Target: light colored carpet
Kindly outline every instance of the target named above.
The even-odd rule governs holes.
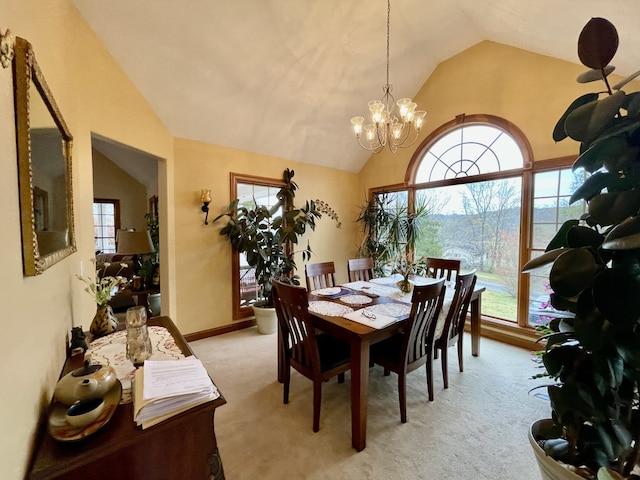
[[[408,423],[400,424],[396,374],[384,377],[380,366],[370,369],[367,439],[367,447],[359,453],[351,448],[349,388],[351,375],[347,372],[345,384],[339,384],[336,377],[323,385],[320,432],[312,432],[312,382],[293,370],[289,405],[282,404],[283,389],[276,376],[276,335],[262,335],[252,328],[189,343],[228,402],[215,412],[215,430],[227,480],[280,479],[440,479],[444,478],[502,480],[540,478],[534,456],[527,439],[527,430],[532,422],[549,415],[548,403],[527,393],[536,383],[528,378],[537,371],[528,351],[482,338],[480,357],[471,357],[469,337],[465,338],[465,372],[458,372],[455,348],[450,348],[449,369],[449,389],[443,389],[439,360],[434,364],[435,402],[428,401],[424,368],[408,374]]]

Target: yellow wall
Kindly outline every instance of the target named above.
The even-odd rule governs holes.
[[[73,158],[73,184],[78,251],[38,277],[23,277],[22,269],[11,69],[0,69],[0,188],[5,202],[0,214],[3,233],[0,237],[0,297],[4,322],[0,343],[3,354],[0,370],[4,387],[0,415],[0,478],[22,479],[28,463],[39,416],[48,403],[65,357],[65,335],[73,325],[88,326],[96,307],[74,275],[93,255],[91,132],[159,157],[162,311],[172,317],[185,334],[231,324],[230,246],[218,236],[219,225],[204,226],[199,197],[200,188],[212,188],[212,217],[229,203],[229,172],[279,178],[286,167],[295,169],[299,200],[320,199],[328,202],[338,213],[344,225],[338,231],[331,219],[323,218],[310,238],[316,261],[335,260],[339,282],[346,279],[346,260],[355,251],[357,234],[354,219],[367,187],[402,182],[411,151],[373,156],[358,175],[171,137],[142,97],[67,0],[4,0],[0,15],[0,32],[8,28],[33,44],[39,64],[74,137]],[[531,141],[536,159],[572,154],[578,150],[573,142],[552,143],[551,128],[572,99],[593,87],[579,86],[573,81],[582,67],[485,41],[438,66],[415,99],[428,113],[423,136],[459,114],[487,113],[505,117],[521,128]]]
[[[0,68],[0,189],[3,193],[4,206],[0,211],[2,230],[0,237],[0,296],[3,322],[0,346],[3,356],[0,368],[3,390],[0,418],[0,478],[22,479],[29,461],[38,419],[49,401],[65,357],[65,338],[72,325],[88,326],[95,311],[95,304],[74,275],[80,271],[80,260],[87,262],[93,255],[91,131],[166,159],[163,168],[165,196],[171,201],[171,181],[167,192],[167,173],[173,166],[173,140],[149,106],[78,14],[68,0],[4,0],[0,12],[0,32],[8,29],[32,43],[39,64],[60,109],[74,137],[73,153],[73,179],[76,232],[78,251],[37,277],[24,277],[22,271],[13,100],[13,84],[11,68]],[[165,225],[169,225],[170,213],[165,205]]]
[[[587,67],[558,60],[500,44],[484,41],[439,64],[414,100],[420,108],[428,111],[418,144],[430,133],[461,114],[489,114],[505,118],[520,128],[531,143],[535,160],[539,160],[577,154],[579,146],[571,140],[555,143],[552,139],[552,131],[556,122],[572,101],[580,95],[601,87],[594,84],[579,84],[574,80]],[[371,158],[359,174],[362,188],[399,183],[403,182],[407,166],[415,149],[409,148],[393,155],[386,151]]]
[[[146,187],[124,171],[97,150],[93,148],[92,155],[94,198],[116,199],[120,200],[120,229],[128,229],[147,230],[145,215],[148,210],[147,204],[148,200]]]
[[[177,301],[181,331],[196,332],[229,324],[231,317],[231,247],[218,233],[224,222],[204,226],[204,215],[201,211],[200,189],[212,188],[209,220],[215,218],[230,202],[230,172],[280,179],[285,168],[293,169],[299,189],[296,193],[296,206],[302,206],[304,201],[319,199],[325,201],[336,211],[342,222],[341,229],[336,229],[336,223],[326,216],[318,221],[315,232],[307,235],[314,254],[310,262],[334,261],[336,266],[336,281],[347,281],[346,260],[355,253],[355,213],[363,198],[363,194],[357,190],[357,174],[310,165],[228,148],[180,139],[176,139],[175,146],[176,279]],[[298,273],[304,283],[304,263],[297,258]]]

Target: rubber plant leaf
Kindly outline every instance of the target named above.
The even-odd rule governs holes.
[[[598,97],[598,93],[589,93],[579,97],[575,100],[570,105],[560,118],[556,124],[553,131],[553,140],[557,142],[567,138],[567,134],[565,130],[565,121],[569,114],[579,107],[585,104],[595,101]]]
[[[584,200],[588,201],[597,195],[601,193],[603,189],[607,187],[618,175],[606,172],[596,172],[587,178],[581,186],[574,191],[570,198],[570,205],[579,200]]]
[[[556,249],[563,247],[569,247],[569,243],[567,241],[567,233],[570,229],[579,224],[579,220],[572,219],[564,222],[546,247],[545,252],[549,252]]]
[[[635,92],[626,96],[628,97],[627,112],[628,116],[637,117],[640,113],[640,92]]]
[[[627,140],[622,137],[617,136],[611,137],[604,140],[596,142],[576,159],[572,166],[572,171],[582,168],[589,173],[595,172],[603,166],[605,159],[620,155],[628,146]]]
[[[617,90],[619,90],[627,84],[639,76],[640,76],[640,69],[622,80],[613,86],[612,89]]]
[[[577,225],[567,231],[567,242],[571,248],[590,247],[596,249],[601,246],[605,236],[591,228]]]
[[[640,190],[629,190],[627,191],[619,191],[608,193],[603,193],[596,196],[589,201],[589,213],[598,224],[602,226],[606,226],[618,224],[628,217],[636,213],[640,207]]]
[[[615,269],[605,269],[596,276],[593,286],[593,297],[596,308],[614,325],[624,328],[632,328],[638,317],[638,311],[640,311],[640,295],[637,294],[640,290],[640,285],[635,277]]]
[[[578,55],[581,62],[586,66],[593,69],[601,69],[607,66],[614,56],[617,50],[619,42],[618,34],[614,25],[609,21],[600,17],[594,17],[589,20],[580,33],[578,40]]]
[[[558,248],[558,249],[547,252],[531,260],[525,264],[522,270],[523,273],[529,272],[548,265],[554,262],[556,258],[567,250],[566,248]]]
[[[625,250],[640,249],[640,217],[635,216],[624,220],[609,231],[604,240],[602,247],[611,250]]]
[[[568,136],[577,141],[590,143],[612,126],[615,124],[614,119],[617,114],[624,103],[625,94],[622,90],[596,101],[582,105],[571,112],[567,117],[564,126]]]
[[[585,72],[581,73],[576,79],[578,83],[588,83],[604,79],[602,70],[598,69],[590,69]],[[611,74],[615,69],[615,67],[611,65],[607,65],[604,69],[604,75],[605,77]]]
[[[568,298],[575,296],[591,285],[595,274],[600,268],[591,250],[587,248],[579,248],[575,249],[568,249],[556,258],[554,262],[549,275],[550,285],[554,292]]]

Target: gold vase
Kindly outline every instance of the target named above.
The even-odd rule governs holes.
[[[396,284],[399,289],[404,293],[410,293],[413,289],[413,283],[407,279],[399,280]]]
[[[109,304],[105,306],[98,306],[97,310],[90,327],[91,334],[95,337],[103,336],[114,332],[118,326],[118,320],[113,313],[112,308]]]

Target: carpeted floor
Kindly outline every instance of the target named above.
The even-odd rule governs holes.
[[[282,386],[276,380],[276,335],[262,335],[254,328],[191,342],[192,349],[203,362],[228,403],[216,410],[215,429],[227,480],[306,479],[440,479],[444,478],[488,480],[539,479],[539,472],[527,438],[528,427],[534,420],[549,416],[548,403],[527,393],[538,383],[528,378],[537,371],[530,352],[482,338],[480,357],[471,357],[469,337],[465,338],[465,372],[459,373],[454,347],[450,349],[448,390],[443,390],[439,359],[435,365],[435,401],[428,402],[424,368],[408,375],[408,423],[400,424],[396,375],[385,377],[379,365],[370,370],[367,446],[360,454],[351,448],[349,388],[349,372],[343,385],[333,379],[323,385],[320,432],[312,432],[312,383],[293,370],[289,405],[282,404]]]

